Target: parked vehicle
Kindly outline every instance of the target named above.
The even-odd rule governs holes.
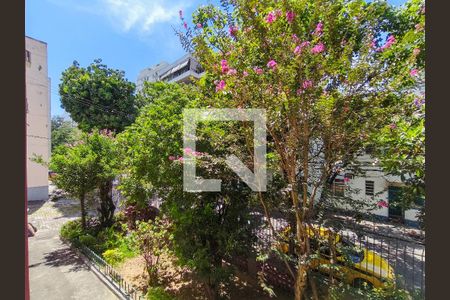
[[[329,275],[333,272],[333,276],[355,286],[362,286],[365,284],[377,288],[381,288],[386,287],[386,283],[394,281],[395,279],[394,269],[388,262],[375,252],[356,244],[327,228],[309,227],[307,229],[310,236],[310,243],[312,250],[319,254],[317,258],[313,258],[310,265],[319,272]],[[288,225],[281,233],[281,237],[286,237],[286,240],[278,243],[278,249],[286,254],[294,252],[287,241],[291,230]],[[334,245],[336,263],[332,266],[332,248],[330,244]]]

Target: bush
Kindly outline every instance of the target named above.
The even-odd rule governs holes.
[[[79,237],[78,239],[81,244],[89,248],[91,248],[97,243],[97,239],[93,236],[90,234],[84,234],[80,236]]]
[[[118,264],[123,261],[125,257],[121,250],[117,248],[113,248],[115,249],[109,249],[102,253],[102,255],[106,262],[111,265],[114,266]]]
[[[70,221],[66,223],[61,227],[60,231],[60,235],[62,239],[67,240],[75,244],[79,244],[79,237],[83,235],[84,233],[82,227],[81,222],[78,218],[77,220]]]
[[[150,300],[175,300],[175,298],[170,295],[161,287],[150,287],[146,295],[147,299]]]

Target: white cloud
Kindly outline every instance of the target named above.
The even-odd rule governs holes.
[[[155,25],[165,23],[174,23],[178,17],[178,11],[190,6],[192,2],[179,0],[175,1],[171,0],[88,0],[90,1],[80,0],[75,1],[71,0],[47,0],[53,3],[70,7],[77,10],[90,13],[108,18],[114,27],[124,32],[136,31],[141,34],[149,33]]]
[[[148,32],[154,24],[169,22],[176,20],[179,10],[182,6],[176,3],[170,1],[152,0],[101,0],[103,3],[105,12],[113,21],[118,22],[122,30],[126,31],[135,30],[142,32]]]

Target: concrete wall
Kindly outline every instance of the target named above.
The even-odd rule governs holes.
[[[48,76],[47,49],[47,43],[27,37],[25,39],[29,60],[25,62],[27,110],[26,121],[27,135],[26,139],[27,147],[27,177],[28,201],[39,200],[47,200],[48,196],[48,168],[29,160],[34,154],[41,155],[44,160],[48,162],[50,155],[50,134],[51,130],[50,103],[50,80]]]
[[[364,164],[365,176],[356,176],[348,182],[350,193],[345,196],[350,196],[354,199],[362,200],[366,203],[375,205],[377,203],[382,200],[386,201],[389,206],[388,190],[389,186],[401,186],[403,185],[399,176],[394,176],[386,175],[376,163],[376,162],[367,155],[360,156],[360,161]],[[417,217],[418,209],[409,209],[404,212],[404,218],[407,223],[413,223],[417,222]],[[369,211],[372,213],[383,218],[389,218],[389,211],[388,206]],[[365,194],[365,186],[366,180],[374,181],[374,197]]]

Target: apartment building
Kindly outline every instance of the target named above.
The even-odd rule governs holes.
[[[194,57],[189,54],[187,54],[182,57],[174,62],[170,64],[164,61],[161,62],[153,66],[144,69],[139,73],[136,84],[136,88],[138,92],[143,89],[144,82],[154,82],[159,81],[183,83],[188,83],[198,79],[203,75],[203,70],[200,65]]]
[[[50,98],[50,79],[48,76],[47,43],[29,37],[25,37],[25,63],[26,85],[26,135],[27,155],[26,159],[27,175],[27,189],[28,201],[43,200],[48,200],[48,168],[40,164],[35,163],[29,159],[36,155],[41,156],[45,162],[49,160],[51,148],[51,122],[50,109],[51,105]]]

